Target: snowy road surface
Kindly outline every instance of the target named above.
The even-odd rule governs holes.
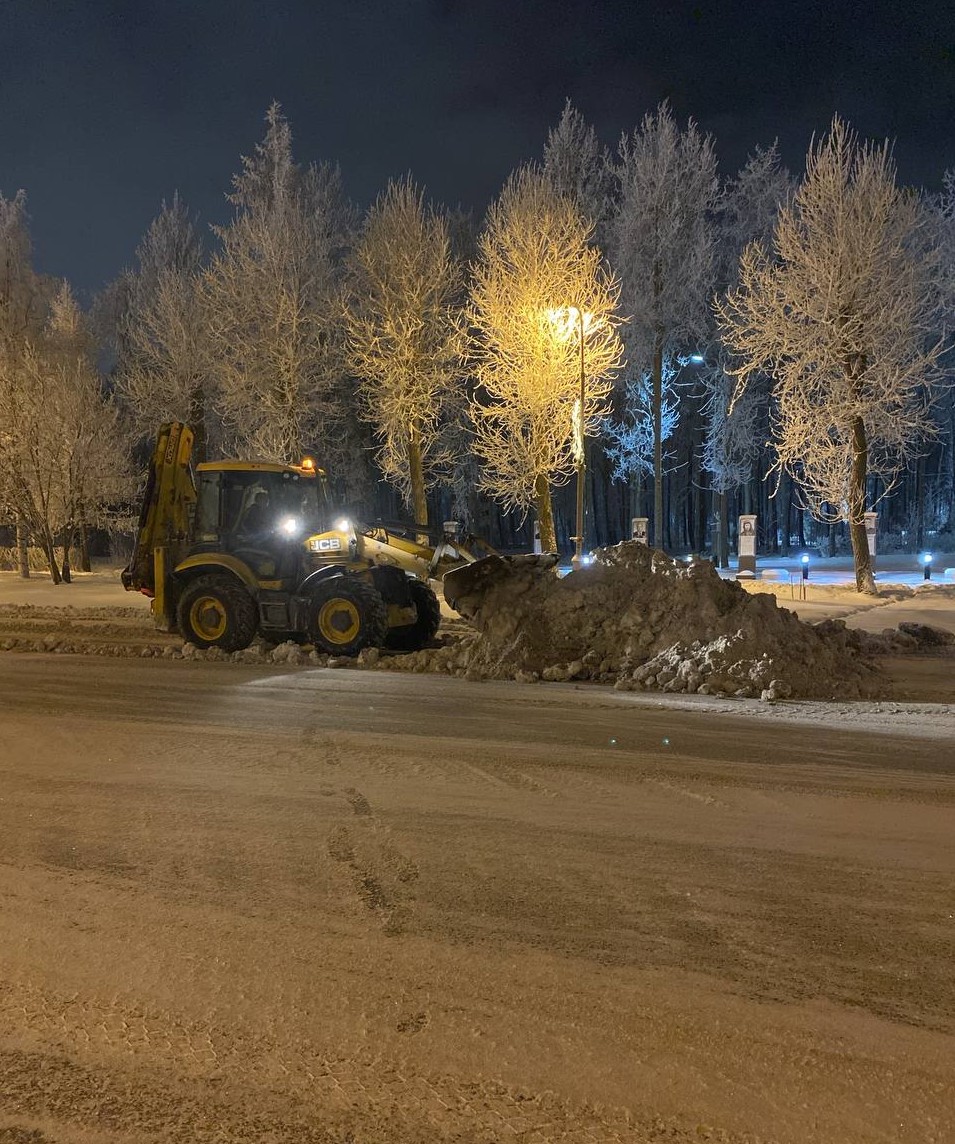
[[[641,1141],[936,1142],[955,1140],[955,892],[955,753],[950,736],[931,731],[952,709],[909,708],[906,738],[890,736],[895,707],[872,709],[881,733],[868,736],[833,707],[819,706],[831,726],[680,710],[607,690],[470,684],[442,677],[325,670],[291,672],[208,663],[11,655],[0,657],[0,1140],[44,1144],[150,1144],[154,1142],[526,1142]]]

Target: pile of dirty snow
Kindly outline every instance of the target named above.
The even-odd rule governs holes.
[[[478,632],[441,648],[383,661],[382,666],[406,670],[438,670],[472,679],[589,680],[615,684],[618,689],[772,698],[854,697],[879,693],[879,675],[870,657],[889,651],[909,650],[917,638],[896,633],[878,637],[852,631],[837,619],[811,627],[780,606],[772,595],[750,595],[734,582],[721,579],[711,562],[680,563],[647,546],[629,542],[594,552],[594,563],[560,579],[554,571],[520,559],[506,566],[506,575],[490,576],[476,593],[455,602]]]

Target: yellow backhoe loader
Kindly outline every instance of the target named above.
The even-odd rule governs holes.
[[[324,472],[308,457],[298,465],[230,460],[198,464],[192,471],[193,432],[181,422],[162,425],[150,464],[132,557],[122,576],[123,587],[149,595],[157,626],[179,632],[197,647],[235,651],[248,646],[257,634],[276,641],[292,638],[337,655],[353,656],[367,646],[412,651],[429,643],[440,623],[440,604],[428,581],[441,579],[445,572],[493,551],[474,538],[458,537],[456,526],[448,524],[434,546],[418,542],[419,526],[363,525],[329,506]]]

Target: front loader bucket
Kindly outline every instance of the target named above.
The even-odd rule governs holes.
[[[492,555],[461,566],[446,573],[442,581],[445,599],[449,606],[466,618],[471,619],[476,615],[487,592],[504,581],[524,571],[553,569],[560,559],[557,553],[510,556]]]

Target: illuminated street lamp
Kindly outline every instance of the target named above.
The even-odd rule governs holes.
[[[810,557],[808,553],[801,556],[802,574],[802,579],[806,582],[809,578]]]
[[[932,556],[929,552],[922,555],[923,571],[923,576],[925,581],[931,581],[931,572]]]
[[[593,315],[577,307],[572,306],[567,308],[547,311],[548,318],[555,325],[564,325],[564,337],[570,337],[572,332],[576,328],[579,341],[579,395],[573,410],[574,450],[577,469],[576,507],[576,534],[573,538],[575,545],[575,552],[571,562],[574,570],[579,569],[585,562],[583,556],[584,532],[584,488],[586,463],[585,459],[586,395],[585,364],[585,337],[592,327]]]

